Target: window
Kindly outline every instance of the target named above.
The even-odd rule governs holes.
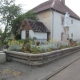
[[[62,20],[61,25],[64,25],[64,20]]]
[[[73,33],[71,33],[71,38],[73,38]]]
[[[64,25],[64,17],[61,17],[61,25]]]
[[[71,24],[73,24],[73,20],[71,20]]]

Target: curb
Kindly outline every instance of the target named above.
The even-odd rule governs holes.
[[[52,72],[46,76],[38,80],[47,80],[51,78],[51,77],[55,75],[69,66],[80,59],[80,57],[72,61],[66,65],[60,68],[54,72]]]

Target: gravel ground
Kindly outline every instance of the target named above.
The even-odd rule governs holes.
[[[3,64],[0,64],[0,80],[11,80],[12,78],[16,78],[22,76],[28,75],[31,74],[31,70],[35,67],[31,68],[33,67],[28,67],[27,65],[15,62],[7,62]],[[29,74],[29,72],[30,72],[30,73]]]

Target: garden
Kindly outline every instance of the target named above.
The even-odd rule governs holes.
[[[78,46],[80,43],[79,41],[75,42],[70,42],[72,43],[68,44],[62,42],[58,42],[54,39],[49,41],[43,42],[39,42],[37,39],[33,38],[35,39],[28,38],[24,40],[14,40],[16,39],[12,40],[9,40],[8,43],[8,50],[11,51],[15,51],[28,53],[37,54],[41,53],[50,52],[56,50],[67,48],[71,47]]]

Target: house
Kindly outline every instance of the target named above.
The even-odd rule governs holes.
[[[56,39],[58,41],[62,41],[63,37],[64,29],[64,20],[66,12],[68,12],[70,16],[69,21],[69,28],[67,29],[69,34],[68,33],[68,38],[71,39],[76,40],[80,39],[80,17],[76,14],[69,8],[65,5],[65,0],[49,0],[39,5],[32,9],[35,11],[35,12],[39,21],[43,23],[44,23],[44,24],[48,29],[50,32],[50,34],[48,35],[50,39]]]
[[[39,41],[44,40],[45,41],[49,39],[48,36],[50,32],[47,28],[42,22],[28,19],[24,19],[24,20],[19,29],[18,28],[18,32],[22,33],[21,34],[21,39],[25,39],[30,37],[33,38],[34,37],[38,39]]]

